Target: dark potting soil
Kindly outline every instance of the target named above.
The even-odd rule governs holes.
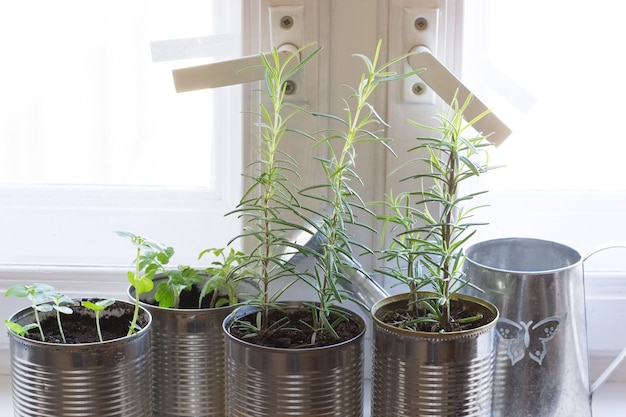
[[[61,323],[67,344],[75,344],[99,342],[95,319],[95,315],[80,305],[70,306],[74,312],[71,314],[61,314]],[[116,339],[126,336],[132,319],[134,306],[123,303],[124,313],[120,315],[110,315],[105,314],[106,310],[100,313],[100,323],[102,336],[104,341]],[[49,313],[53,315],[42,319],[41,323],[46,342],[63,344],[63,340],[61,335],[55,314]],[[32,329],[28,332],[27,337],[34,340],[41,340],[40,334],[38,329]],[[115,303],[107,309],[118,308],[120,303]],[[140,319],[138,322],[141,328],[147,324]],[[99,300],[88,300],[94,302]]]
[[[383,311],[378,317],[381,321],[394,327],[403,328],[410,330],[428,332],[439,332],[443,330],[447,332],[454,331],[461,331],[475,329],[490,323],[495,318],[490,310],[482,305],[464,300],[451,300],[450,312],[452,329],[442,329],[438,323],[410,323],[421,317],[426,317],[428,313],[425,308],[419,308],[417,315],[414,309],[409,309],[406,302],[401,303],[394,303],[387,311]],[[463,319],[476,316],[481,314],[483,318],[467,323],[463,323]]]
[[[194,309],[198,308],[198,302],[201,293],[201,289],[194,285],[190,288],[192,289],[182,291],[180,295],[179,308],[184,309]],[[200,308],[210,308],[210,304],[213,296],[213,291],[204,297],[200,306]]]
[[[239,326],[235,325],[231,326],[230,331],[233,336],[250,343],[265,346],[279,348],[308,348],[328,346],[341,343],[352,339],[358,335],[361,331],[360,325],[349,317],[337,325],[335,329],[339,337],[335,338],[330,334],[324,331],[318,333],[315,343],[311,345],[311,339],[313,332],[311,329],[313,312],[309,309],[286,310],[285,311],[275,310],[270,310],[269,319],[269,323],[276,323],[281,320],[287,319],[287,323],[278,331],[259,334],[253,337],[245,337],[248,333]],[[256,313],[241,318],[241,321],[247,321],[254,324],[256,320]],[[330,322],[337,318],[331,315]]]
[[[200,309],[211,308],[211,303],[213,296],[213,292],[206,294],[199,306],[198,302],[200,298],[201,289],[194,285],[189,289],[186,289],[181,292],[179,298],[179,306],[176,308],[183,309]],[[158,307],[159,303],[153,299],[149,300],[141,297],[141,301]],[[229,305],[225,304],[221,307]]]

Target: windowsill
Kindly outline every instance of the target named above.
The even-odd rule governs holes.
[[[626,405],[626,399],[624,396],[624,391],[626,388],[626,383],[622,382],[607,382],[598,389],[594,395],[593,404],[592,408],[594,417],[605,417],[622,416]]]
[[[593,417],[613,417],[622,416],[626,405],[626,398],[623,394],[626,388],[626,383],[621,383],[614,382],[610,383],[606,383],[598,389],[594,396],[593,407]],[[13,412],[12,407],[10,387],[10,375],[0,375],[0,415],[11,415]],[[365,403],[369,405],[369,387],[366,387]],[[364,417],[369,417],[369,409],[366,409]]]
[[[11,395],[10,379],[10,375],[0,375],[0,415],[8,416],[13,414]]]

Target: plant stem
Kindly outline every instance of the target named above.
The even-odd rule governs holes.
[[[351,199],[358,198],[347,182],[352,178],[359,180],[357,175],[353,170],[356,154],[354,145],[362,139],[360,135],[365,135],[372,139],[382,141],[375,133],[367,131],[367,126],[373,122],[378,122],[373,116],[375,112],[368,103],[369,98],[383,79],[389,80],[395,78],[388,73],[384,78],[382,72],[389,64],[378,68],[378,61],[381,43],[379,42],[373,60],[364,59],[369,71],[361,77],[358,87],[351,98],[356,100],[353,111],[348,100],[345,101],[347,116],[345,121],[346,129],[344,134],[336,137],[343,140],[342,148],[338,155],[334,152],[331,143],[330,148],[331,157],[326,162],[325,171],[329,181],[330,192],[334,194],[328,198],[332,211],[328,221],[323,224],[326,241],[324,252],[323,268],[324,274],[318,293],[320,300],[316,333],[327,327],[330,308],[333,302],[342,302],[342,297],[336,288],[337,275],[341,278],[338,264],[341,255],[350,251],[344,223],[353,220],[351,210]],[[337,336],[333,329],[328,328],[329,332]]]
[[[219,296],[218,295],[218,289],[216,288],[213,292],[210,303],[210,308],[214,308],[217,302]],[[230,299],[229,301],[231,301]]]
[[[132,320],[128,330],[127,337],[135,333],[136,324],[138,319],[139,307],[139,300],[140,296],[138,287],[135,285],[135,306]],[[135,280],[139,279],[140,269],[140,263],[141,249],[139,244],[137,247],[137,252],[135,262]]]
[[[99,311],[95,311],[96,323],[97,332],[99,337],[99,341],[102,342],[103,342],[103,338],[101,333],[101,329],[99,319]]]
[[[454,188],[457,181],[456,148],[456,136],[452,133],[452,147],[448,156],[448,160],[447,164],[448,170],[448,175],[444,184],[443,196],[447,200],[442,208],[445,212],[445,220],[442,225],[442,234],[444,254],[442,273],[443,273],[443,294],[445,302],[443,312],[444,329],[451,330],[450,304],[451,278],[450,272],[451,256],[450,250],[454,232],[453,227],[454,215],[453,210],[455,189]]]
[[[270,297],[271,261],[273,256],[274,234],[271,220],[277,215],[272,210],[272,206],[279,167],[277,165],[276,154],[284,129],[281,113],[283,105],[284,89],[281,69],[277,68],[277,72],[273,72],[267,79],[268,83],[267,88],[272,107],[270,113],[272,117],[268,122],[267,128],[262,137],[263,145],[261,149],[265,163],[263,167],[264,171],[261,182],[263,187],[261,205],[262,212],[261,229],[263,233],[261,260],[262,301],[261,310],[261,328],[266,330],[269,326]]]
[[[67,343],[62,326],[60,317],[60,313],[57,309],[56,313],[57,321],[59,330],[64,344]]]
[[[481,313],[474,315],[469,317],[457,319],[457,322],[461,324],[470,323],[472,323],[481,319],[484,317],[483,314],[479,314]]]
[[[409,290],[412,297],[412,309],[416,317],[419,315],[419,298],[417,292],[418,287],[416,282],[415,269],[415,263],[417,260],[417,255],[409,254],[407,257],[407,276],[409,284]]]
[[[34,303],[33,305],[34,313],[36,322],[40,333],[41,340],[45,342],[45,338],[41,324],[38,312],[37,307]]]

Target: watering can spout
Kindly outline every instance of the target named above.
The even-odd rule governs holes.
[[[351,293],[357,302],[358,301],[362,308],[368,312],[375,303],[389,295],[387,291],[377,282],[363,271],[359,264],[355,260],[346,258],[344,260],[345,267],[341,269],[345,276],[349,278],[348,280],[341,280],[339,284],[345,290]]]
[[[348,279],[341,279],[338,283],[342,289],[351,294],[352,297],[363,310],[368,314],[373,304],[389,295],[382,286],[367,274],[357,260],[350,256],[342,254],[340,268],[344,275]],[[298,232],[293,239],[294,243],[307,248],[312,251],[320,253],[325,242],[324,236],[313,228],[311,230]],[[311,257],[300,252],[295,254],[291,254],[287,260],[297,270],[304,271],[312,268],[315,261]]]

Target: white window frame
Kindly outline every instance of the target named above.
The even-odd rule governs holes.
[[[139,234],[174,247],[176,251],[174,262],[178,264],[201,265],[207,263],[198,260],[198,253],[207,248],[225,246],[241,228],[241,223],[237,216],[226,216],[238,203],[242,186],[241,170],[242,162],[242,90],[238,85],[210,92],[215,100],[215,120],[219,121],[213,128],[212,137],[219,139],[213,161],[206,161],[216,179],[211,187],[171,187],[52,185],[48,186],[0,185],[0,227],[3,237],[0,241],[0,314],[2,322],[18,309],[28,306],[27,300],[3,297],[5,290],[16,283],[47,282],[68,296],[98,296],[125,299],[128,285],[126,274],[134,256],[133,248],[128,240],[116,235],[115,231],[124,230]],[[8,337],[5,332],[0,332],[0,375],[9,373]],[[231,8],[239,10],[240,4],[216,2],[217,13],[225,13]],[[176,94],[172,79],[171,94]],[[188,94],[209,94],[209,91]],[[180,61],[180,67],[186,66],[185,61]],[[230,32],[236,32],[238,28],[231,28]]]

